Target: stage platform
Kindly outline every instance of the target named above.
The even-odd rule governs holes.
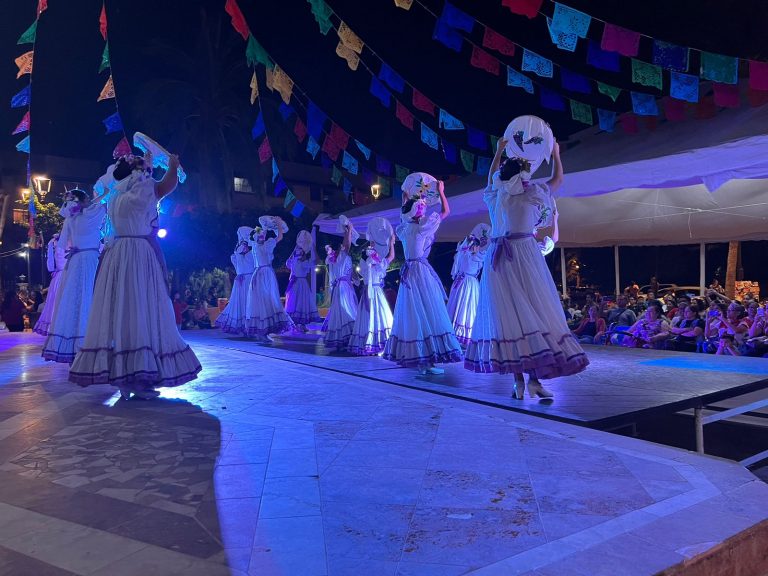
[[[266,356],[325,371],[357,376],[556,420],[603,430],[632,425],[644,419],[703,407],[749,393],[768,389],[768,359],[695,354],[601,346],[585,346],[591,365],[579,375],[548,380],[546,384],[555,394],[555,401],[517,400],[512,397],[513,377],[494,374],[473,374],[458,364],[442,365],[446,374],[419,376],[414,369],[404,369],[377,357],[358,357],[326,350],[316,334],[288,334],[276,337],[273,345],[259,345],[245,338],[234,338],[217,332],[189,331],[184,333],[192,341],[213,343],[259,356]]]

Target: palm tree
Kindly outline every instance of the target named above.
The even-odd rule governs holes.
[[[737,269],[739,265],[740,255],[740,241],[731,241],[729,244],[725,282],[725,286],[726,296],[731,299],[735,299],[735,285],[737,278]]]
[[[189,44],[183,46],[157,39],[145,47],[146,56],[156,63],[162,63],[162,75],[147,80],[141,85],[137,101],[137,111],[156,137],[196,166],[200,179],[197,203],[222,211],[231,211],[235,165],[243,166],[239,173],[246,175],[253,184],[254,190],[261,190],[257,183],[261,178],[258,161],[252,161],[257,153],[249,133],[250,118],[254,115],[249,109],[248,92],[249,71],[246,65],[242,39],[233,33],[221,6],[202,3],[198,8],[197,26],[190,31]]]

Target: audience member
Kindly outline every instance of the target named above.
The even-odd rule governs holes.
[[[606,329],[606,324],[604,319],[600,317],[599,307],[594,304],[588,309],[587,315],[582,320],[578,327],[573,331],[580,343],[596,344],[601,343],[605,335]]]

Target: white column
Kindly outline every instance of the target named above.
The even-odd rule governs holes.
[[[615,294],[617,297],[621,294],[620,277],[619,249],[619,245],[614,245],[614,256],[615,278]]]
[[[705,295],[706,287],[706,279],[705,275],[706,271],[706,250],[705,243],[700,243],[700,252],[699,256],[700,270],[700,295],[703,296]]]
[[[567,296],[566,277],[567,279],[566,268],[566,263],[565,252],[562,246],[560,250],[561,270],[562,292],[563,296]]]

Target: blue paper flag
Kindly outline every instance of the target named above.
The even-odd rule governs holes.
[[[31,98],[31,85],[28,85],[11,98],[11,108],[16,108],[23,107],[29,105]]]
[[[614,72],[618,72],[620,69],[619,53],[606,51],[602,50],[597,42],[590,40],[588,46],[587,63],[596,68]]]
[[[689,61],[689,48],[654,39],[653,46],[653,56],[652,60],[654,64],[673,71],[684,72],[688,71]]]
[[[437,151],[438,148],[438,137],[437,133],[423,123],[421,123],[421,141]]]
[[[325,169],[330,169],[333,165],[333,161],[324,153],[322,153],[321,156],[321,166]]]
[[[291,210],[291,214],[295,217],[299,217],[302,213],[304,209],[304,204],[297,200]]]
[[[491,158],[479,156],[477,156],[477,162],[475,171],[477,175],[483,176],[487,176],[489,172],[491,164]]]
[[[30,151],[30,136],[28,135],[16,145],[16,150],[20,152],[29,153]]]
[[[358,174],[359,165],[357,159],[352,156],[346,151],[344,151],[342,162],[342,167],[348,171],[353,174]]]
[[[37,213],[35,204],[34,199],[34,195],[30,195],[28,206],[28,211],[30,216],[33,218],[37,216]]]
[[[634,113],[639,116],[654,116],[658,115],[658,109],[655,97],[650,94],[639,93],[632,91],[631,96]]]
[[[292,106],[288,105],[283,102],[282,101],[279,107],[279,111],[284,121],[288,119],[295,112]]]
[[[523,88],[527,93],[533,94],[534,90],[532,80],[526,76],[510,67],[507,67],[507,85],[510,86]]]
[[[262,112],[260,111],[252,129],[251,134],[253,140],[255,140],[263,134],[265,133],[265,126]]]
[[[591,85],[590,80],[586,77],[563,68],[561,68],[560,73],[562,87],[567,90],[580,93],[587,94],[591,94]]]
[[[120,113],[116,112],[111,115],[103,120],[102,121],[106,129],[106,134],[109,134],[123,131],[123,125],[119,114]]]
[[[325,113],[317,107],[314,103],[310,101],[307,110],[307,130],[311,136],[313,136],[315,140],[319,140],[323,133],[323,126],[327,117]]]
[[[366,146],[356,139],[355,138],[355,143],[358,148],[363,154],[365,156],[366,160],[370,160],[371,153],[371,149]]]
[[[381,80],[398,93],[402,93],[405,86],[405,80],[399,75],[389,66],[383,62],[382,62],[379,74],[379,79]]]
[[[572,52],[574,52],[577,46],[579,38],[576,34],[570,33],[560,30],[553,29],[551,19],[547,17],[547,25],[552,42],[560,49]]]
[[[279,196],[283,191],[287,190],[288,186],[280,175],[275,183],[274,190],[274,196]]]
[[[457,52],[461,51],[463,40],[463,36],[454,28],[445,22],[442,18],[438,18],[436,21],[433,33],[433,39],[439,41],[447,47]]]
[[[441,16],[441,17],[446,24],[452,28],[458,29],[468,33],[472,31],[475,21],[475,19],[470,16],[449,3],[445,2]]]
[[[456,164],[458,161],[458,150],[456,146],[449,142],[442,140],[442,146],[445,158],[449,162]]]
[[[685,101],[695,103],[699,101],[699,78],[698,76],[671,71],[670,74],[670,95],[674,98]]]
[[[477,149],[482,150],[486,150],[488,147],[488,139],[487,135],[483,132],[477,129],[468,126],[468,141],[469,145]]]
[[[546,88],[540,88],[540,103],[542,107],[557,111],[566,111],[566,106],[565,101],[561,95]]]
[[[391,161],[380,156],[377,156],[376,161],[377,172],[381,174],[389,176],[392,170],[392,165]]]
[[[598,108],[597,111],[600,129],[607,132],[613,132],[615,124],[616,118],[616,112],[602,109]]]
[[[526,49],[523,52],[522,71],[530,71],[540,76],[550,78],[553,76],[553,65],[552,61]]]
[[[439,123],[440,127],[446,130],[459,130],[464,129],[464,125],[461,121],[442,109],[440,109],[439,116]]]
[[[555,8],[552,19],[552,28],[556,31],[575,35],[581,38],[586,38],[591,21],[591,16],[562,4],[555,2]]]
[[[371,78],[370,91],[381,103],[381,104],[387,108],[389,108],[391,100],[391,94],[384,84],[376,77],[372,76]]]
[[[279,170],[275,159],[273,155],[272,162],[272,181],[275,182],[279,175]]]
[[[342,184],[342,188],[344,193],[348,198],[350,192],[352,191],[352,185],[350,181],[345,177],[344,176]]]
[[[320,146],[313,136],[309,136],[307,144],[306,151],[311,155],[313,159],[315,159],[320,149]]]

